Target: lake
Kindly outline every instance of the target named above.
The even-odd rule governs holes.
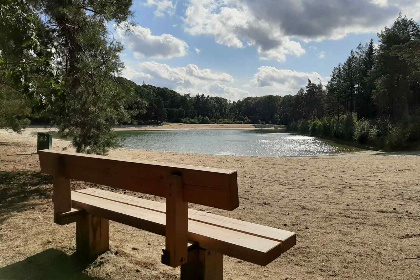
[[[220,155],[245,156],[272,157],[297,157],[306,156],[329,155],[344,152],[354,151],[356,149],[346,146],[338,145],[331,142],[312,137],[286,133],[279,133],[272,130],[175,130],[153,131],[126,131],[117,133],[124,138],[122,146],[125,148],[162,151],[178,153],[190,153]]]

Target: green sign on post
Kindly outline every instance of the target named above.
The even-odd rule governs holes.
[[[37,151],[47,149],[51,149],[52,145],[52,135],[49,133],[37,133]]]

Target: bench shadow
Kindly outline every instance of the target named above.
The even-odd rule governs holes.
[[[33,201],[34,199],[45,198],[49,198],[51,195],[51,191],[52,177],[48,175],[44,175],[35,171],[0,171],[0,223],[2,223],[11,213],[24,211],[31,207],[40,204]]]
[[[82,260],[75,255],[77,254],[68,255],[60,250],[52,249],[47,250],[27,258],[24,260],[2,268],[0,268],[0,279],[5,280],[25,280],[29,279],[34,280],[54,280],[58,279],[63,280],[88,280],[97,279],[84,274],[83,271],[88,267],[90,263]]]

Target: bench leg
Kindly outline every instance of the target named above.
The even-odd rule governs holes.
[[[94,259],[99,255],[109,250],[109,220],[98,217],[89,214],[85,214],[81,219],[76,222],[76,252],[89,259]]]
[[[194,261],[191,261],[181,266],[181,280],[223,280],[223,255],[220,253],[203,249],[197,249],[198,258]]]

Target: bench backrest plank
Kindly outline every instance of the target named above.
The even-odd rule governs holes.
[[[41,172],[52,175],[56,175],[56,166],[60,163],[61,174],[66,178],[100,184],[116,188],[139,192],[158,196],[165,197],[167,193],[166,179],[172,174],[182,175],[184,191],[184,201],[226,210],[233,210],[239,206],[239,202],[237,180],[237,171],[182,165],[169,165],[152,162],[136,161],[127,161],[101,156],[80,154],[47,150],[43,150],[39,152],[41,168]]]

